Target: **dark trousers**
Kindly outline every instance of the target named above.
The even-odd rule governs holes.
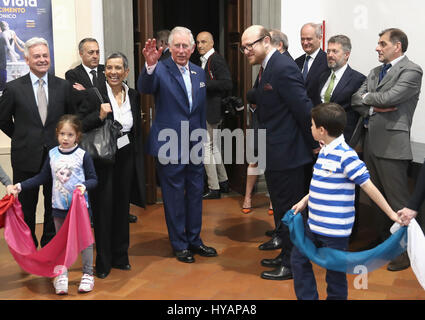
[[[174,251],[181,251],[186,249],[190,246],[199,246],[203,244],[200,235],[202,224],[202,198],[204,182],[204,167],[202,164],[198,165],[192,164],[174,164],[162,165],[157,158],[156,166],[162,192],[166,222],[171,245]]]
[[[315,277],[310,260],[297,249],[295,246],[292,251],[291,260],[291,264],[294,283],[294,287],[296,295],[299,300],[318,300],[318,295]],[[348,292],[347,278],[345,273],[327,270],[326,274],[327,292],[327,300],[347,300]],[[341,250],[347,250],[349,241],[349,237],[340,238],[332,237],[328,237],[312,233],[307,224],[305,224],[305,235],[314,243],[317,248],[326,247]]]
[[[39,243],[35,234],[36,218],[36,212],[39,195],[39,188],[36,188],[22,191],[19,195],[19,200],[22,206],[22,210],[24,215],[24,220],[30,229],[36,247],[37,249]],[[52,180],[51,179],[43,185],[44,207],[44,214],[43,233],[40,242],[41,247],[43,247],[56,235],[52,214]],[[15,184],[33,177],[38,173],[21,171],[14,168],[13,171],[13,180]],[[47,154],[47,151],[43,158],[43,164]]]
[[[298,202],[304,197],[304,166],[288,170],[278,171],[266,170],[265,175],[267,186],[272,204],[273,204],[275,225],[278,235],[282,240],[282,249],[281,253],[283,266],[290,268],[290,256],[293,245],[289,236],[289,229],[281,220],[286,213],[288,211]]]
[[[368,133],[366,132],[364,144],[364,160],[369,171],[371,180],[387,200],[392,209],[397,212],[399,210],[407,206],[410,196],[408,185],[408,168],[410,161],[406,160],[399,160],[379,158],[374,155],[373,151],[373,147],[369,142]],[[381,241],[386,240],[391,234],[390,229],[393,224],[393,221],[373,203],[374,210],[373,211],[375,223],[375,227],[377,231]]]
[[[93,212],[93,219],[96,247],[96,273],[108,273],[113,265],[124,265],[129,264],[128,252],[129,244],[129,222],[128,217],[130,205],[130,196],[132,180],[135,175],[135,169],[133,151],[131,144],[117,151],[115,158],[115,163],[112,165],[95,161],[95,167],[98,178],[98,186],[90,195]]]

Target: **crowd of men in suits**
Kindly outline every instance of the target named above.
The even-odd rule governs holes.
[[[255,111],[260,129],[267,129],[267,159],[265,176],[275,216],[275,230],[271,233],[272,239],[261,246],[262,250],[282,249],[275,259],[264,259],[261,264],[275,269],[261,273],[264,279],[283,280],[292,278],[290,259],[292,247],[287,227],[280,221],[283,215],[306,194],[312,174],[312,167],[321,147],[311,135],[311,109],[324,102],[336,102],[345,109],[348,121],[344,136],[353,148],[357,145],[358,131],[362,131],[364,139],[364,158],[373,180],[395,210],[406,208],[409,198],[407,183],[407,167],[412,158],[410,146],[410,130],[421,87],[422,69],[405,56],[408,43],[406,35],[399,29],[387,29],[381,33],[376,50],[383,65],[373,69],[367,77],[348,66],[352,43],[347,36],[339,35],[329,38],[327,52],[321,50],[322,30],[320,24],[308,23],[301,28],[301,46],[306,53],[294,60],[289,53],[287,37],[279,30],[268,30],[260,26],[252,26],[242,34],[241,51],[251,65],[261,65],[260,72],[254,84]],[[143,51],[146,63],[137,82],[138,91],[155,96],[156,116],[150,132],[147,149],[156,159],[156,167],[164,200],[164,208],[171,245],[178,261],[189,263],[195,262],[194,254],[210,257],[217,256],[215,248],[205,246],[200,237],[202,221],[202,199],[218,199],[221,192],[228,192],[228,181],[219,150],[214,148],[215,132],[221,121],[221,100],[232,90],[232,81],[227,63],[214,49],[214,39],[210,32],[197,34],[196,41],[190,30],[178,26],[170,32],[161,32],[157,40],[149,38]],[[74,113],[84,101],[76,92],[105,81],[103,65],[99,64],[99,47],[95,39],[86,39],[80,43],[79,52],[83,63],[66,73],[67,81],[49,74],[50,60],[48,47],[37,38],[25,46],[25,58],[31,73],[8,83],[0,100],[0,129],[12,139],[11,156],[14,183],[31,177],[38,173],[49,149],[56,145],[54,129],[60,116],[66,113]],[[189,122],[189,130],[203,129],[208,132],[206,147],[205,164],[164,164],[160,158],[160,149],[166,143],[158,137],[163,128],[173,128],[178,134],[184,121]],[[38,196],[38,189],[20,195],[25,218],[32,231],[35,243],[35,213]],[[45,202],[44,227],[40,245],[45,246],[54,235],[50,209],[51,185],[46,184],[43,189]],[[39,113],[37,94],[38,90],[45,90],[49,101],[46,118]],[[410,265],[406,255],[388,266],[389,270],[402,270]],[[201,56],[200,67],[189,61],[196,45]],[[379,220],[382,240],[388,237],[388,221]],[[204,169],[208,177],[208,191],[203,195]],[[179,149],[176,161],[186,157]],[[130,221],[136,221],[130,214]]]

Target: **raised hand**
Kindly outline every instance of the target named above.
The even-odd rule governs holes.
[[[145,44],[145,46],[142,51],[142,53],[148,66],[151,66],[156,64],[161,56],[163,51],[163,49],[161,46],[158,50],[156,47],[156,39],[148,39]]]

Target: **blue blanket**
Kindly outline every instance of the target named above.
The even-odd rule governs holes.
[[[393,260],[407,250],[407,227],[402,227],[388,239],[377,247],[369,250],[358,252],[348,252],[324,247],[318,249],[309,238],[305,236],[303,219],[301,214],[294,215],[294,211],[290,209],[281,220],[289,227],[290,233],[290,238],[293,244],[314,263],[326,269],[352,274],[359,274],[359,269],[355,267],[366,267],[368,272],[372,272]]]

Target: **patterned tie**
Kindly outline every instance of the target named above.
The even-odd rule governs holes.
[[[186,88],[189,101],[190,113],[192,110],[192,88],[191,79],[189,73],[189,71],[185,68],[187,67],[180,67],[181,72],[183,77]]]
[[[98,81],[97,74],[96,70],[91,70],[90,72],[92,75],[92,82],[94,87],[98,87]]]
[[[331,98],[332,93],[334,88],[335,80],[336,77],[334,72],[332,72],[331,79],[328,87],[325,93],[324,98],[324,103],[329,103]]]
[[[304,80],[306,80],[308,73],[309,69],[308,67],[308,63],[311,58],[311,56],[307,55],[305,59],[305,61],[303,69],[303,76]]]
[[[377,83],[380,83],[385,76],[387,72],[392,65],[390,64],[384,64],[382,67],[382,68],[379,75],[379,82]]]
[[[43,87],[44,85],[44,81],[43,79],[39,79],[38,82],[39,82],[39,86],[37,90],[37,96],[38,106],[40,117],[44,126],[47,116],[47,106],[48,104],[46,95],[45,91]]]

